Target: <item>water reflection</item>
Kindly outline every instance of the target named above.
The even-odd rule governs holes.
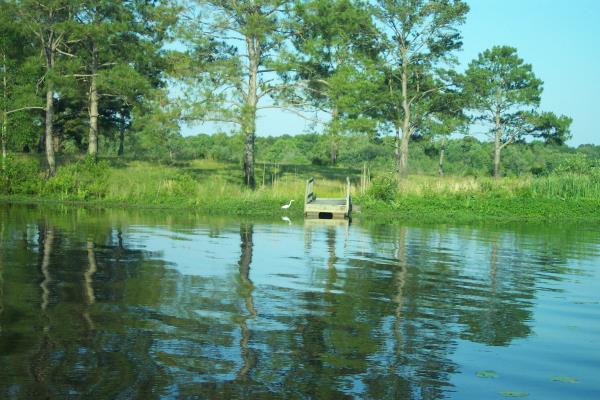
[[[517,348],[537,354],[548,345],[540,337],[550,323],[555,347],[574,348],[553,359],[531,358],[558,370],[563,363],[577,366],[581,398],[595,389],[584,379],[594,371],[582,357],[598,352],[598,333],[582,322],[598,318],[597,301],[599,230],[588,228],[573,228],[447,227],[398,226],[386,224],[322,224],[288,225],[286,221],[245,222],[199,219],[160,214],[148,215],[113,211],[57,210],[53,213],[14,206],[0,209],[0,398],[155,398],[159,397],[250,398],[293,397],[326,398],[482,398],[494,396],[471,381],[461,381],[458,376],[475,376],[472,370],[509,368],[521,372],[520,383],[535,366],[519,367],[507,354]],[[505,360],[494,365],[480,364],[488,353]],[[572,342],[577,335],[593,340]],[[567,331],[567,326],[577,326],[577,332]],[[561,398],[549,392],[543,398]],[[536,381],[529,385],[540,390]]]
[[[43,248],[42,255],[41,271],[43,276],[43,279],[40,285],[42,292],[42,297],[41,306],[42,312],[45,312],[48,306],[50,292],[48,286],[51,282],[51,278],[49,269],[50,259],[52,253],[54,238],[54,233],[52,228],[44,229],[38,226],[39,233],[38,238],[40,246]]]
[[[244,300],[246,311],[246,315],[241,316],[240,321],[241,338],[240,341],[240,351],[243,362],[243,364],[237,374],[237,379],[246,379],[250,370],[256,365],[256,356],[253,350],[249,348],[249,342],[251,339],[251,332],[246,321],[251,318],[256,318],[257,312],[254,307],[252,294],[254,287],[250,277],[250,266],[252,261],[253,241],[253,225],[249,224],[240,224],[240,230],[241,252],[238,264],[239,268],[240,282],[238,288],[238,293]]]

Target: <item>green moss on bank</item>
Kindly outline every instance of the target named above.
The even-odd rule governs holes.
[[[419,197],[411,196],[399,199],[391,203],[386,203],[379,201],[366,201],[362,207],[362,216],[369,218],[400,218],[433,222],[472,221],[472,220],[493,219],[533,221],[550,221],[575,220],[600,221],[600,200],[583,199],[569,200],[562,199],[526,198],[499,198],[481,197],[459,198],[435,197]]]
[[[600,222],[600,200],[574,200],[511,198],[476,198],[462,199],[422,197],[405,197],[391,203],[362,198],[357,199],[358,210],[352,216],[359,219],[400,221],[405,220],[433,223],[464,222],[486,220],[521,221],[577,221]],[[302,214],[302,200],[298,198],[290,210],[283,211],[280,207],[287,200],[262,197],[231,198],[227,197],[215,197],[202,199],[192,198],[164,199],[156,198],[154,202],[127,202],[107,200],[90,200],[86,201],[18,196],[1,196],[0,201],[14,203],[37,204],[63,204],[105,207],[185,210],[190,212],[211,215],[262,216],[274,216],[285,215],[299,218]]]

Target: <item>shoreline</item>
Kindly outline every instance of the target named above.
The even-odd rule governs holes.
[[[353,219],[379,221],[399,222],[404,221],[429,223],[510,222],[534,222],[541,223],[577,222],[600,223],[600,199],[558,199],[515,197],[498,198],[480,197],[457,198],[438,196],[431,197],[409,196],[402,196],[390,203],[363,198],[357,198],[353,206],[360,206],[361,211],[353,212]],[[303,218],[303,207],[282,211],[278,200],[254,199],[217,198],[209,200],[204,199],[184,198],[156,203],[123,202],[104,199],[94,200],[79,200],[48,198],[33,198],[25,196],[5,196],[0,196],[0,204],[10,204],[39,206],[43,205],[105,209],[192,212],[197,215],[244,217],[279,217],[283,215],[298,218]]]

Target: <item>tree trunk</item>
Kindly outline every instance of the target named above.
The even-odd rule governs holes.
[[[125,122],[125,117],[123,113],[121,113],[121,118],[119,130],[119,141],[118,152],[118,156],[123,156],[124,152],[124,142]]]
[[[337,144],[335,136],[332,136],[331,140],[330,155],[331,163],[332,165],[336,165],[337,161]]]
[[[55,155],[54,151],[53,128],[53,116],[54,112],[53,103],[53,91],[52,84],[48,83],[47,87],[46,98],[45,141],[44,139],[48,166],[48,172],[49,176],[54,176],[56,172]]]
[[[90,82],[89,99],[89,123],[90,123],[88,139],[88,154],[96,158],[98,150],[98,94],[95,70],[91,72],[92,74]]]
[[[400,163],[401,155],[400,148],[401,134],[402,134],[400,126],[401,125],[395,124],[395,128],[394,149],[394,153],[396,165],[396,171],[399,175],[400,173],[400,167],[401,161]]]
[[[7,115],[5,111],[3,112],[2,125],[1,137],[2,159],[2,167],[4,168],[5,165],[5,161],[7,157],[7,146],[6,142],[7,124]]]
[[[3,105],[2,122],[2,126],[1,130],[0,137],[2,152],[2,168],[6,167],[5,166],[5,162],[7,155],[7,146],[6,142],[7,138],[7,133],[8,117],[7,113],[8,109],[7,100],[7,75],[6,54],[7,53],[3,52],[3,69],[2,67],[3,75]]]
[[[330,150],[331,164],[335,166],[337,162],[338,150],[338,142],[337,144],[338,139],[337,134],[338,136],[338,123],[339,113],[337,107],[334,107],[332,111],[331,131],[330,134]]]
[[[496,112],[495,125],[495,131],[494,152],[494,156],[493,175],[495,179],[500,179],[500,157],[502,148],[501,141],[501,131],[500,112],[498,108]]]
[[[402,97],[403,118],[402,123],[402,134],[400,144],[398,159],[398,169],[400,178],[406,178],[408,174],[408,154],[409,148],[408,148],[410,136],[410,109],[408,97],[408,58],[405,51],[402,52],[402,71],[401,75]]]
[[[442,143],[441,143],[439,159],[438,168],[438,172],[439,176],[444,176],[444,172],[443,167],[445,151],[446,143],[446,138],[445,134],[442,138]]]
[[[496,146],[494,152],[494,166],[493,175],[495,179],[499,179],[500,177],[500,157],[501,151],[500,147]]]
[[[45,124],[45,141],[44,139],[48,166],[48,176],[54,176],[56,172],[56,168],[53,135],[53,116],[54,112],[53,101],[53,86],[50,75],[54,66],[54,50],[52,49],[52,45],[48,45],[45,49],[46,61],[47,84],[46,95],[46,105],[45,109],[46,113]]]
[[[242,115],[242,128],[244,136],[243,176],[245,185],[251,189],[255,189],[254,164],[254,151],[256,128],[256,117],[258,97],[257,92],[258,69],[260,60],[260,48],[257,37],[247,36],[246,40],[248,51],[249,62],[248,69],[248,90]]]

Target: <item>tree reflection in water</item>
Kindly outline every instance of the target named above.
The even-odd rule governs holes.
[[[93,276],[97,270],[96,259],[94,249],[95,246],[93,240],[88,240],[87,243],[88,267],[84,274],[84,292],[87,305],[88,306],[83,313],[84,319],[86,320],[88,327],[90,331],[94,331],[95,327],[89,313],[89,309],[95,302],[95,296],[93,286]]]
[[[253,350],[249,349],[249,343],[251,339],[251,332],[247,324],[247,320],[256,318],[257,313],[254,307],[252,294],[254,286],[250,278],[250,267],[252,262],[253,242],[253,225],[249,224],[240,224],[240,230],[241,252],[238,264],[239,265],[240,283],[238,287],[238,292],[244,300],[247,314],[240,317],[240,328],[241,332],[240,347],[240,351],[243,362],[243,364],[237,374],[237,379],[246,379],[251,369],[255,367],[256,363],[256,356]]]
[[[578,242],[559,250],[556,243],[563,240],[563,231],[532,238],[525,232],[498,229],[396,226],[390,225],[305,225],[305,229],[268,223],[186,222],[178,225],[175,218],[131,220],[83,212],[75,217],[69,212],[49,219],[30,209],[3,215],[0,225],[0,365],[12,368],[0,368],[0,398],[176,398],[180,397],[229,398],[444,398],[452,389],[452,376],[461,370],[456,350],[462,340],[483,346],[510,346],[513,340],[531,336],[536,289],[548,275],[555,286],[569,272],[570,258],[587,257],[595,252]]]

